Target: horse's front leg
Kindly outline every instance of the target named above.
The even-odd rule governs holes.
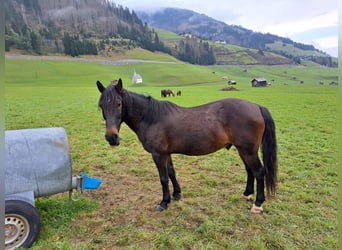
[[[160,181],[161,182],[163,195],[161,203],[157,206],[157,210],[160,211],[167,209],[168,205],[169,202],[170,204],[171,198],[169,187],[168,163],[168,159],[169,155],[152,154],[153,159],[157,167],[159,173]]]
[[[168,174],[171,181],[173,185],[173,190],[174,188],[173,194],[172,196],[173,200],[180,200],[181,196],[181,189],[179,184],[176,178],[176,173],[173,166],[172,160],[170,155],[169,154],[168,164],[167,162],[168,170]]]

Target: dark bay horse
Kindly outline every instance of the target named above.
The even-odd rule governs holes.
[[[122,82],[120,78],[116,85],[105,87],[97,80],[97,86],[101,94],[99,101],[99,106],[102,110],[103,117],[106,122],[106,129],[105,138],[111,146],[116,146],[120,144],[119,133],[121,123],[125,122],[137,135],[145,150],[152,154],[153,159],[158,169],[163,193],[162,200],[157,208],[159,212],[166,209],[171,200],[169,185],[169,178],[173,185],[173,199],[178,200],[181,196],[181,189],[178,183],[170,154],[176,153],[195,156],[208,154],[223,148],[229,149],[232,145],[236,147],[247,172],[247,185],[242,197],[249,201],[254,191],[254,182],[256,178],[256,199],[251,210],[254,214],[263,212],[262,204],[265,200],[264,186],[266,182],[267,195],[275,195],[277,180],[277,146],[274,121],[266,108],[244,100],[236,99],[225,99],[190,108],[181,107],[167,101],[159,101],[151,97],[131,92],[123,88]],[[258,156],[258,150],[261,145],[263,156],[263,167]]]
[[[164,89],[162,90],[161,91],[161,97],[167,97],[173,95],[171,96],[175,96],[172,90],[168,89]]]

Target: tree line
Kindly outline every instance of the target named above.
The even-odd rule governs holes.
[[[216,61],[213,49],[209,44],[210,43],[200,40],[200,41],[195,37],[186,37],[185,40],[181,40],[179,43],[177,50],[177,54],[175,56],[180,60],[188,62],[193,64],[206,65],[212,65],[216,63]]]
[[[195,38],[191,39],[187,38],[179,43],[177,49],[167,47],[160,39],[157,32],[139,19],[135,12],[107,0],[87,1],[57,0],[53,1],[45,0],[40,1],[36,0],[14,0],[10,1],[5,1],[5,50],[9,51],[12,49],[24,50],[29,52],[38,54],[61,53],[72,56],[76,56],[88,54],[96,55],[113,45],[114,39],[125,41],[114,45],[118,47],[122,44],[128,48],[140,47],[153,52],[158,51],[170,54],[181,60],[191,63],[196,64],[206,65],[215,63],[215,57],[212,49],[207,42],[199,41]],[[71,6],[75,9],[68,15],[50,15],[47,19],[44,14],[46,10],[57,9],[62,9],[67,6]],[[25,18],[19,6],[24,6]],[[25,20],[35,20],[29,23]],[[85,14],[84,15],[84,11],[89,11]]]
[[[64,48],[64,52],[66,55],[70,55],[74,57],[76,56],[83,55],[97,55],[98,53],[97,47],[95,42],[91,40],[87,39],[82,39],[81,40],[79,35],[71,35],[67,33],[65,33],[63,38],[62,40]]]
[[[33,51],[38,54],[42,54],[42,47],[43,43],[42,40],[42,36],[38,33],[34,31],[26,30],[21,34],[13,33],[9,35],[10,34],[5,34],[5,51],[10,51],[11,48],[28,51]]]

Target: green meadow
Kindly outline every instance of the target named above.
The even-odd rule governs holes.
[[[328,85],[333,81],[337,81],[338,68],[287,66],[214,66],[208,67],[189,65],[174,60],[170,63],[143,63],[116,65],[87,62],[7,59],[5,63],[5,129],[16,129],[46,127],[64,127],[67,131],[74,174],[85,171],[91,176],[101,178],[104,182],[98,190],[86,191],[83,196],[76,195],[77,201],[69,202],[67,193],[36,199],[36,206],[42,218],[42,231],[33,249],[337,249],[337,141],[338,87]],[[157,99],[171,101],[183,106],[193,106],[219,99],[232,97],[246,99],[268,107],[275,121],[278,143],[279,179],[277,195],[263,204],[264,212],[261,216],[250,214],[251,203],[240,199],[246,183],[246,175],[243,164],[234,148],[220,150],[213,154],[196,157],[173,155],[173,161],[182,190],[182,200],[171,203],[168,210],[161,213],[154,211],[162,196],[157,170],[149,154],[145,152],[134,133],[123,123],[120,133],[121,144],[114,149],[110,148],[104,138],[105,128],[101,113],[97,105],[99,94],[95,84],[98,79],[105,84],[122,77],[124,86],[128,90],[149,95]],[[251,88],[251,80],[257,77],[265,77],[273,85],[263,88]],[[182,96],[162,98],[159,91],[165,88],[182,91]],[[236,80],[238,91],[221,91],[228,83],[223,77]],[[143,85],[133,85],[131,81],[134,69],[143,76]],[[163,55],[156,60],[168,61]]]

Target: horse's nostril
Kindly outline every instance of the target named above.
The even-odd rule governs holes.
[[[113,146],[114,145],[119,145],[120,143],[120,142],[119,138],[117,134],[114,134],[108,135],[106,133],[105,138],[108,142],[109,144]]]

